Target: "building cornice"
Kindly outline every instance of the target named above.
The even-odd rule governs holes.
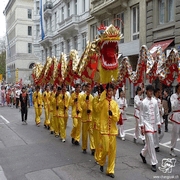
[[[4,15],[6,16],[9,11],[15,2],[17,0],[9,0],[9,1],[6,6],[4,11],[3,12]]]

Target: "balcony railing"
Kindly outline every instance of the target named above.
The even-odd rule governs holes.
[[[59,23],[60,28],[62,28],[69,25],[74,23],[78,23],[79,21],[79,16],[77,15],[71,15],[71,16],[60,22]]]

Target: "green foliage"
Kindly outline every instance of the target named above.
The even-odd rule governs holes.
[[[0,75],[1,73],[3,77],[5,80],[6,74],[6,52],[4,51],[2,51],[0,55]]]

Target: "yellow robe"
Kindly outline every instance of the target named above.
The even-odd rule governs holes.
[[[42,104],[43,106],[42,98],[42,94],[40,92],[36,92],[36,90],[33,94],[33,100],[35,112],[35,119],[36,125],[40,124],[40,117],[42,113]]]
[[[74,140],[79,142],[80,138],[81,128],[81,119],[82,115],[81,100],[81,96],[80,94],[72,93],[70,100],[70,105],[72,108],[72,112],[73,124],[73,128],[71,132],[71,136]],[[78,101],[76,102],[73,101],[77,98],[78,98]],[[77,114],[77,109],[79,112],[79,114]]]
[[[51,92],[49,98],[49,113],[50,127],[50,131],[53,132],[54,132],[54,125],[55,127],[54,123],[53,108],[53,100],[55,96],[56,92]]]
[[[92,109],[93,96],[91,95],[89,95],[89,99],[87,102],[86,98],[87,94],[86,93],[82,95],[81,99],[82,115],[82,119],[81,117],[82,123],[82,150],[87,149],[87,145],[88,137],[89,134],[90,144],[90,149],[93,150],[95,149],[93,134],[92,119],[92,115],[93,111],[92,113],[93,107]],[[89,110],[92,112],[88,114],[87,111],[88,109]]]
[[[45,118],[44,125],[48,127],[50,124],[49,116],[50,112],[50,92],[44,91],[46,92],[44,92],[42,97],[43,97],[44,110],[45,114]]]
[[[112,173],[114,174],[115,163],[116,153],[116,135],[118,134],[117,123],[119,119],[120,113],[118,105],[115,100],[109,100],[105,98],[102,98],[106,92],[103,92],[101,95],[100,101],[98,105],[98,108],[100,112],[101,110],[100,117],[100,130],[102,142],[102,153],[100,158],[99,163],[103,167],[106,161],[106,156],[108,156],[108,160],[107,173]],[[109,116],[109,110],[111,110],[113,115],[111,116]]]

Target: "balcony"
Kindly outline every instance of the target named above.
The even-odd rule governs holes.
[[[91,0],[92,8],[91,13],[90,11],[91,15],[95,16],[99,16],[105,13],[111,14],[113,13],[112,10],[113,9],[119,6],[121,6],[123,8],[127,8],[128,1],[126,0]]]
[[[71,16],[67,18],[61,22],[57,23],[59,24],[59,28],[58,32],[62,34],[66,34],[70,32],[71,31],[78,30],[79,16],[77,15],[71,15]]]
[[[52,15],[52,13],[53,3],[51,1],[47,1],[44,5],[44,17],[45,19]]]

